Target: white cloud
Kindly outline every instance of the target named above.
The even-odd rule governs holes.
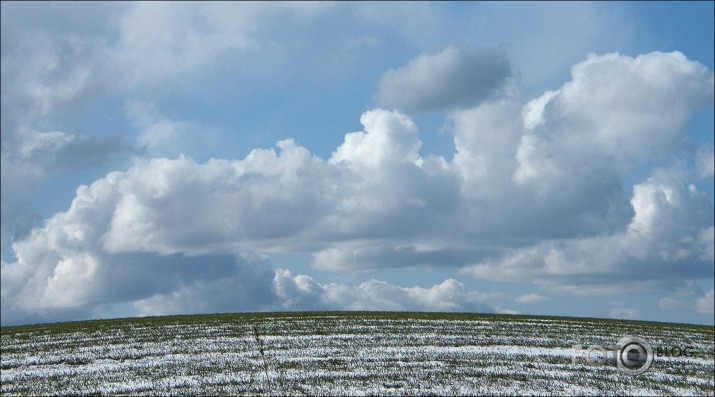
[[[324,288],[307,275],[299,275],[293,276],[289,270],[281,268],[275,270],[273,282],[273,291],[281,300],[283,309],[288,310],[297,310],[301,308],[308,307],[314,310],[319,310],[327,308],[321,299],[323,294]]]
[[[614,292],[619,294],[712,276],[713,246],[713,208],[706,196],[687,186],[695,173],[680,163],[652,171],[649,178],[635,185],[630,199],[622,187],[629,167],[651,164],[648,159],[685,155],[677,147],[689,115],[712,101],[712,72],[676,53],[654,53],[634,58],[613,54],[593,56],[573,67],[573,80],[524,108],[512,85],[504,95],[469,109],[450,112],[456,152],[452,160],[420,154],[421,144],[416,124],[402,112],[373,109],[362,114],[363,131],[349,133],[327,161],[317,157],[291,139],[279,141],[274,148],[256,149],[240,160],[211,159],[200,164],[188,157],[139,159],[125,172],[114,172],[80,189],[68,210],[56,214],[12,246],[18,261],[2,264],[3,313],[23,311],[74,310],[114,301],[132,302],[141,314],[169,312],[181,307],[199,311],[211,307],[208,291],[217,291],[222,307],[316,307],[452,310],[480,309],[484,297],[450,279],[428,288],[399,286],[374,280],[356,286],[337,283],[318,284],[308,277],[263,269],[244,276],[255,283],[234,285],[249,268],[245,260],[236,265],[226,258],[248,254],[305,253],[314,255],[314,266],[329,269],[393,268],[426,265],[464,267],[462,272],[478,278],[525,281],[576,294]],[[36,142],[25,144],[27,154],[67,145],[72,139],[60,134],[38,135]],[[150,126],[161,119],[139,105],[135,119]],[[266,293],[252,305],[242,303],[253,285]],[[135,291],[128,274],[145,272],[148,281]],[[160,271],[173,275],[170,280],[155,280]],[[203,266],[201,257],[218,254]],[[180,265],[167,271],[172,260]]]
[[[489,294],[468,291],[463,284],[453,279],[448,279],[429,288],[417,287],[402,287],[373,279],[355,286],[342,283],[317,284],[309,276],[301,275],[293,277],[287,269],[277,269],[274,281],[274,289],[279,297],[283,299],[283,308],[292,310],[307,307],[329,310],[384,310],[407,311],[456,311],[493,312],[484,302],[493,297]]]
[[[711,289],[696,301],[695,305],[694,310],[699,313],[712,315],[715,311],[714,307],[715,303],[715,290]]]
[[[257,24],[256,16],[257,8],[249,4],[235,4],[230,6],[231,10],[212,4],[184,3],[172,5],[160,3],[137,3],[122,18],[119,26],[120,39],[116,47],[108,51],[125,69],[121,76],[130,84],[157,81],[192,69],[215,57],[222,51],[233,48],[246,49],[255,44],[249,33]]]
[[[695,153],[683,129],[696,109],[713,107],[713,71],[675,51],[630,57],[619,54],[592,55],[573,66],[571,80],[559,88],[553,81],[587,51],[608,49],[632,32],[618,9],[591,4],[524,6],[408,4],[254,3],[219,4],[107,3],[2,3],[2,251],[12,241],[17,259],[2,264],[3,320],[30,315],[43,318],[82,317],[120,301],[143,314],[267,307],[305,308],[325,305],[434,308],[473,307],[487,298],[450,279],[427,288],[399,286],[377,280],[358,285],[318,283],[306,275],[279,277],[268,261],[242,258],[282,252],[311,254],[314,267],[344,271],[421,266],[465,266],[464,273],[489,279],[522,280],[576,294],[610,293],[685,285],[691,277],[712,277],[714,228],[711,201],[694,187],[713,175],[712,144],[703,144]],[[243,112],[245,102],[266,103],[244,114],[267,129],[287,129],[273,117],[314,119],[314,115],[283,109],[298,81],[317,92],[329,84],[337,95],[349,92],[355,109],[365,105],[373,85],[362,80],[401,63],[382,75],[374,100],[380,105],[418,112],[447,110],[447,127],[454,135],[454,159],[429,155],[430,131],[423,132],[424,148],[416,124],[403,112],[375,109],[362,114],[363,131],[349,133],[325,161],[296,143],[307,137],[279,141],[274,148],[256,149],[242,159],[148,158],[175,155],[217,139],[200,133],[209,117],[224,134],[263,134],[236,125],[213,107],[223,101]],[[78,189],[71,206],[43,221],[31,212],[60,210],[56,198],[37,197],[38,191],[60,197],[67,180],[93,180],[107,171],[95,169],[114,155],[137,154],[136,144],[145,158]],[[683,297],[665,293],[660,307],[694,307],[695,295]],[[530,96],[536,85],[551,89],[524,104],[518,84],[525,81]],[[325,108],[322,134],[332,130],[340,108]],[[172,116],[211,97],[199,114]],[[315,111],[308,96],[300,110]],[[253,99],[257,91],[279,93]],[[520,61],[514,68],[503,51]],[[326,41],[322,31],[336,32]],[[517,300],[538,299],[530,293]]]
[[[144,103],[137,101],[129,101],[126,106],[126,111],[129,117],[137,128],[139,130],[137,140],[140,147],[152,149],[158,145],[174,138],[179,134],[183,132],[189,127],[189,123],[185,122],[169,120],[158,115],[154,107],[150,104]]]
[[[211,160],[204,164],[198,164],[189,158],[140,160],[128,172],[111,176],[117,180],[110,182],[115,195],[116,205],[101,240],[109,252],[141,250],[163,253],[189,252],[196,253],[217,251],[230,252],[283,249],[304,244],[300,236],[323,232],[319,226],[327,209],[335,205],[336,197],[328,193],[334,190],[335,177],[324,161],[310,156],[306,149],[295,145],[292,140],[278,142],[279,151],[255,149],[242,161]]]
[[[344,143],[340,145],[330,158],[331,163],[338,163],[344,161],[353,166],[380,167],[387,163],[402,162],[415,162],[418,158],[418,151],[422,144],[419,139],[417,127],[409,117],[399,112],[392,112],[381,109],[374,109],[363,114],[360,119],[361,123],[365,128],[365,132],[353,132],[345,135]]]
[[[453,47],[448,47],[438,53],[422,53],[401,68],[388,71],[382,76],[377,96],[379,104],[386,107],[394,107],[410,111],[427,111],[447,108],[472,106],[491,97],[504,84],[511,72],[510,65],[504,54],[497,50],[463,50]]]
[[[541,303],[549,299],[541,295],[534,293],[530,293],[528,294],[521,295],[513,300],[515,303],[524,304],[528,304]]]
[[[496,280],[528,280],[579,294],[625,291],[652,286],[653,281],[676,274],[711,277],[712,239],[708,239],[713,221],[712,205],[705,196],[686,186],[692,173],[682,171],[677,165],[671,170],[655,170],[649,179],[634,186],[630,205],[633,216],[628,214],[620,187],[625,170],[638,165],[650,165],[651,159],[682,153],[677,149],[685,123],[694,110],[712,101],[712,73],[701,65],[689,61],[680,53],[665,54],[656,52],[634,58],[613,54],[593,56],[573,67],[572,81],[532,102],[524,110],[526,128],[516,151],[517,162],[512,179],[520,188],[513,191],[512,200],[518,202],[529,190],[533,195],[529,214],[540,214],[525,226],[535,221],[544,233],[553,225],[557,236],[566,238],[547,240],[520,248],[497,259],[492,258],[462,269],[466,274]]]
[[[522,110],[522,116],[524,127],[528,130],[532,130],[544,121],[545,106],[550,103],[552,99],[558,95],[561,91],[547,91],[539,97],[530,101]]]
[[[709,236],[712,231],[713,214],[711,205],[706,198],[685,188],[678,173],[660,171],[643,183],[634,186],[632,202],[635,214],[626,230],[612,235],[549,241],[516,250],[495,261],[490,260],[463,268],[463,272],[479,278],[498,280],[516,280],[531,281],[579,294],[607,294],[616,291],[644,291],[654,286],[650,282],[686,274],[692,278],[712,276],[712,251],[713,241]]]
[[[284,18],[304,23],[321,14],[329,6],[322,4],[279,4],[245,3],[223,4],[212,3],[190,4],[138,3],[97,3],[78,6],[70,3],[45,5],[3,3],[2,22],[2,227],[3,245],[14,235],[24,235],[32,217],[27,211],[41,184],[52,177],[73,170],[95,169],[116,154],[136,153],[126,136],[105,136],[115,131],[95,131],[93,119],[90,130],[83,134],[66,132],[77,128],[78,121],[87,118],[88,107],[101,102],[107,92],[121,96],[129,91],[147,89],[163,94],[173,85],[185,85],[187,74],[210,66],[229,53],[240,54],[263,46],[271,40],[261,38],[261,30]],[[129,106],[129,116],[139,129],[137,141],[140,146],[153,148],[186,129],[188,124],[157,117],[136,104]],[[57,128],[56,124],[70,124],[72,128]]]
[[[132,152],[130,147],[119,135],[109,138],[75,134],[54,126],[64,120],[56,115],[58,111],[73,115],[97,96],[103,87],[97,76],[100,72],[101,57],[96,57],[96,49],[102,45],[101,32],[105,32],[104,23],[111,24],[106,16],[108,11],[116,11],[115,5],[95,4],[76,9],[71,4],[36,7],[32,5],[3,3],[2,22],[2,155],[2,237],[4,246],[11,236],[24,236],[33,216],[28,211],[42,182],[60,173],[94,167],[107,161],[114,154]],[[65,6],[67,13],[57,12]]]
[[[572,68],[572,79],[556,92],[550,92],[530,104],[529,128],[517,150],[518,167],[513,179],[521,185],[533,187],[544,199],[551,199],[551,195],[565,195],[563,189],[557,187],[574,185],[585,193],[584,183],[609,183],[609,177],[637,164],[660,158],[665,154],[674,154],[679,145],[683,127],[693,111],[711,102],[713,95],[713,73],[701,64],[687,60],[680,52],[666,53],[655,52],[633,58],[613,53],[602,56],[592,55]],[[579,202],[578,197],[568,197],[573,201]],[[604,189],[613,190],[607,184]]]
[[[59,131],[42,132],[34,130],[21,129],[3,135],[0,177],[2,181],[1,198],[2,235],[4,243],[7,236],[24,236],[29,230],[32,216],[26,212],[31,206],[36,193],[42,183],[53,176],[63,173],[97,167],[119,154],[133,152],[131,146],[120,137],[92,137],[69,134]]]

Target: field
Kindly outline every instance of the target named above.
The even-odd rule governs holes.
[[[3,395],[109,394],[162,395],[529,395],[537,394],[560,395],[713,395],[715,363],[714,328],[710,326],[596,319],[472,314],[363,312],[255,313],[155,317],[48,324],[2,328],[1,389]],[[641,336],[659,350],[650,369],[641,375],[622,374],[610,358],[605,365],[591,366],[571,346],[612,345],[625,335]]]

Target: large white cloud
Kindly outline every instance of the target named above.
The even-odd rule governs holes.
[[[75,171],[99,166],[120,154],[134,152],[132,146],[119,136],[107,137],[90,137],[70,134],[60,131],[48,131],[44,132],[22,128],[14,134],[3,135],[0,174],[2,180],[1,201],[2,230],[3,242],[8,237],[25,235],[33,223],[33,215],[27,213],[42,182],[59,173]]]
[[[713,245],[713,204],[688,181],[700,174],[679,160],[693,154],[679,147],[689,115],[713,102],[713,72],[677,53],[653,53],[634,58],[616,54],[589,57],[573,68],[572,81],[523,107],[514,89],[475,107],[449,112],[456,152],[453,159],[420,154],[421,144],[416,124],[402,112],[374,109],[362,114],[363,131],[349,133],[327,161],[289,139],[277,142],[276,148],[256,149],[241,160],[212,159],[201,164],[188,157],[139,159],[125,172],[114,172],[79,190],[69,209],[56,215],[12,245],[18,261],[2,264],[3,313],[13,316],[57,310],[87,310],[112,302],[131,302],[141,314],[173,312],[182,306],[194,312],[216,308],[375,308],[447,310],[483,310],[484,297],[451,278],[429,288],[405,287],[373,280],[359,285],[314,282],[309,276],[271,270],[267,262],[248,260],[279,252],[313,254],[315,266],[327,269],[389,268],[426,265],[464,267],[463,273],[492,280],[522,280],[574,293],[616,292],[712,277]],[[650,177],[633,185],[632,194],[623,187],[633,167],[651,168]],[[138,286],[132,281],[134,273],[146,276]],[[212,306],[209,291],[217,293]],[[652,168],[666,161],[666,168]]]
[[[99,3],[82,5],[64,4],[39,5],[4,2],[2,6],[2,227],[3,246],[12,237],[25,235],[34,215],[28,213],[40,185],[49,179],[79,170],[96,169],[120,155],[136,154],[141,148],[150,148],[186,127],[186,123],[152,118],[147,109],[148,105],[130,100],[129,115],[139,131],[135,144],[127,132],[93,130],[94,123],[82,133],[78,133],[78,121],[87,118],[88,108],[107,98],[106,93],[135,95],[139,91],[149,88],[160,92],[175,84],[184,84],[186,75],[207,66],[231,52],[240,54],[264,46],[269,40],[261,37],[261,30],[271,21],[286,18],[305,22],[329,7],[322,4],[286,4],[270,5],[250,3],[231,4]]]
[[[519,154],[520,168],[517,177],[521,183],[529,179],[541,180],[550,176],[546,170],[534,169],[530,161],[532,153],[544,156],[552,155],[546,150],[568,150],[558,160],[573,162],[575,157],[590,156],[590,162],[603,161],[617,161],[611,166],[625,166],[637,159],[642,161],[649,155],[672,151],[673,146],[681,145],[682,127],[694,110],[712,101],[713,92],[713,73],[701,64],[689,61],[681,52],[668,53],[654,52],[633,58],[615,53],[599,56],[593,54],[572,68],[572,80],[568,82],[556,93],[550,92],[535,101],[541,111],[530,124],[530,134],[525,137]],[[535,151],[526,151],[547,142],[557,144]],[[545,163],[543,157],[537,162]]]
[[[602,212],[609,211],[608,203],[616,198],[610,196],[620,183],[619,178],[638,166],[653,166],[665,157],[678,155],[683,136],[682,129],[693,110],[711,102],[713,94],[713,73],[702,65],[688,61],[680,52],[664,53],[655,52],[633,58],[617,54],[598,56],[592,55],[572,68],[572,79],[556,92],[550,92],[531,102],[527,128],[516,151],[518,166],[513,176],[514,181],[533,190],[539,200],[564,205],[585,203],[592,204],[594,200],[600,200]]]
[[[600,293],[605,294],[621,291],[644,292],[654,287],[664,290],[671,290],[681,287],[686,279],[712,278],[713,244],[713,214],[712,205],[703,195],[692,189],[681,185],[680,176],[674,172],[658,172],[646,181],[635,186],[632,201],[635,215],[626,229],[613,235],[561,240],[551,240],[516,250],[500,258],[479,263],[462,269],[464,273],[476,277],[496,280],[529,281],[578,294]]]
[[[619,189],[628,170],[643,166],[651,167],[666,158],[686,154],[682,129],[694,109],[713,102],[713,73],[701,65],[689,61],[680,53],[655,53],[633,58],[616,54],[592,56],[572,68],[572,80],[557,91],[548,92],[525,107],[524,120],[526,128],[516,151],[517,167],[511,179],[518,185],[532,192],[535,205],[558,206],[560,212],[553,212],[554,219],[544,220],[569,229],[562,219],[578,219],[581,226],[603,221],[614,215],[615,227],[612,232],[591,237],[548,240],[465,268],[464,272],[475,276],[493,279],[530,280],[578,293],[601,292],[652,287],[648,281],[666,281],[684,274],[693,277],[712,277],[712,203],[687,180],[695,180],[696,171],[655,170],[649,179],[634,186],[630,206],[634,212],[633,217],[625,216]],[[618,230],[618,219],[629,222]],[[704,147],[699,157],[706,157]]]

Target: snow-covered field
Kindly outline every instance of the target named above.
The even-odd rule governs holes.
[[[522,395],[526,394],[655,395],[714,395],[715,352],[713,327],[675,324],[586,319],[494,315],[490,314],[377,313],[277,313],[158,317],[40,325],[2,328],[1,389],[3,395],[109,394],[158,395],[176,394],[233,395]],[[687,347],[688,356],[656,355],[651,368],[641,375],[621,374],[612,359],[602,366],[589,366],[571,345],[613,345],[624,335],[642,336],[654,347],[677,352]],[[263,359],[252,327],[256,326],[264,351]]]

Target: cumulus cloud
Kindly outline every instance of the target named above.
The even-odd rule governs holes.
[[[407,114],[376,108],[361,115],[362,131],[348,133],[329,159],[321,159],[291,139],[281,140],[272,148],[256,149],[240,160],[213,159],[200,163],[188,157],[137,159],[127,171],[111,173],[89,185],[80,187],[68,211],[57,213],[26,237],[13,242],[16,262],[2,264],[3,313],[41,313],[51,310],[79,310],[115,301],[132,303],[139,314],[231,308],[319,308],[421,310],[486,310],[487,296],[467,289],[460,281],[448,279],[431,287],[407,287],[374,280],[355,285],[317,281],[255,260],[274,253],[311,253],[314,267],[353,270],[424,266],[461,266],[463,274],[491,280],[524,281],[576,294],[630,292],[713,276],[713,205],[688,182],[699,174],[681,160],[658,168],[652,159],[680,158],[689,154],[679,147],[689,115],[713,101],[713,72],[677,53],[650,53],[634,58],[617,54],[590,57],[573,67],[572,80],[523,107],[514,89],[478,105],[449,113],[456,153],[452,159],[422,154],[418,128]],[[626,190],[627,171],[635,167],[648,167],[651,175]],[[63,135],[50,135],[31,147],[63,144]],[[134,288],[128,276],[143,272],[147,281]],[[535,294],[516,298],[523,304],[540,300]]]
[[[370,280],[355,286],[342,283],[318,284],[308,276],[300,275],[294,277],[287,269],[277,269],[274,281],[274,289],[277,295],[283,298],[284,309],[292,309],[309,306],[323,309],[360,310],[431,311],[452,311],[493,312],[491,308],[483,303],[493,297],[489,294],[467,290],[462,282],[452,279],[448,279],[429,288],[417,287],[402,287],[378,280]]]
[[[419,139],[417,127],[409,117],[398,112],[375,110],[363,114],[360,120],[365,128],[365,132],[355,132],[347,134],[344,141],[331,156],[331,163],[345,162],[352,166],[378,167],[386,163],[415,162],[418,158],[418,151],[422,144]]]
[[[292,140],[278,142],[279,152],[269,149],[255,149],[242,162],[213,159],[204,164],[198,164],[189,158],[140,160],[126,173],[112,174],[98,183],[96,189],[110,189],[113,202],[109,204],[111,217],[100,237],[104,249],[113,253],[137,250],[164,253],[192,252],[201,253],[215,250],[229,252],[258,249],[276,250],[304,244],[299,236],[322,232],[319,224],[326,209],[333,206],[335,197],[329,194],[335,179],[325,162],[311,156],[306,149],[295,145]]]
[[[572,79],[556,92],[548,92],[528,105],[529,111],[528,127],[517,150],[518,167],[513,177],[515,182],[532,188],[545,200],[556,194],[562,196],[569,191],[549,191],[550,187],[574,185],[581,191],[583,184],[604,183],[602,191],[612,191],[613,176],[637,164],[642,164],[672,153],[681,143],[682,129],[693,110],[711,103],[713,95],[713,73],[701,64],[689,61],[680,52],[666,53],[655,52],[633,58],[615,53],[602,56],[592,55],[572,68]]]
[[[427,39],[453,19],[452,11],[427,3],[404,7],[346,6],[367,30],[349,30],[318,57],[304,57],[306,47],[282,44],[289,21],[310,22],[335,5],[328,3],[263,5],[258,3],[170,5],[159,3],[23,4],[3,1],[2,6],[2,251],[11,239],[15,258],[2,263],[2,322],[94,317],[113,305],[124,305],[143,315],[206,311],[323,308],[384,308],[426,310],[483,310],[494,297],[470,290],[453,278],[425,287],[412,287],[373,280],[358,284],[324,282],[274,266],[267,258],[274,253],[312,254],[312,267],[342,271],[426,266],[462,268],[463,274],[494,280],[520,280],[576,294],[633,291],[671,286],[659,302],[661,308],[687,307],[702,311],[698,293],[680,297],[677,285],[687,286],[693,277],[712,277],[714,228],[711,199],[696,190],[713,174],[712,144],[701,145],[695,154],[684,132],[689,117],[701,107],[713,108],[713,71],[677,52],[626,56],[620,54],[592,55],[573,66],[570,81],[524,104],[514,75],[551,74],[572,56],[559,40],[530,48],[549,62],[529,62],[528,69],[516,74],[503,51],[448,47],[422,54],[383,74],[374,100],[381,106],[400,110],[373,109],[361,115],[362,131],[350,132],[325,160],[288,138],[271,147],[256,149],[242,159],[197,160],[179,155],[191,143],[181,142],[200,125],[167,117],[154,104],[201,86],[205,76],[226,68],[240,88],[248,69],[270,81],[287,69],[301,71],[296,52],[311,63],[364,65],[357,62],[367,49],[391,45],[375,32],[387,29],[426,49],[441,46],[445,36]],[[69,208],[41,222],[29,214],[43,181],[88,174],[116,155],[143,154],[118,172],[95,171],[78,190]],[[451,159],[425,153],[417,125],[405,112],[427,112],[447,109],[446,129],[453,134],[455,154]],[[592,38],[610,15],[589,7],[566,10],[570,24],[586,21]],[[117,116],[97,108],[117,106],[126,105],[107,130],[95,131],[95,118]],[[531,36],[534,42],[546,42],[531,26],[512,37]],[[512,302],[538,302],[543,296],[527,292]],[[599,48],[579,35],[578,48]],[[541,21],[565,16],[547,11]],[[409,14],[420,18],[393,18]]]
[[[26,214],[41,183],[57,174],[96,167],[106,162],[118,154],[134,152],[132,146],[120,136],[102,137],[81,136],[60,131],[43,131],[21,129],[3,136],[0,175],[2,182],[1,196],[2,236],[24,235],[28,226],[28,214]]]
[[[408,111],[426,111],[457,107],[470,107],[491,97],[505,82],[511,73],[510,63],[502,52],[494,49],[464,50],[454,47],[448,47],[438,53],[422,53],[400,68],[387,71],[381,78],[377,96],[378,103],[382,106],[399,108]]]
[[[168,86],[167,82],[183,82],[181,76],[206,66],[229,51],[242,52],[259,47],[264,43],[255,37],[263,21],[285,17],[308,20],[321,13],[326,5],[288,4],[275,5],[253,4],[177,4],[173,6],[162,3],[97,3],[84,5],[62,4],[42,5],[36,4],[2,3],[2,227],[3,245],[14,235],[24,235],[32,221],[28,209],[42,183],[60,174],[78,170],[95,169],[118,154],[127,155],[137,153],[126,134],[118,135],[111,131],[88,131],[82,135],[69,128],[56,128],[57,123],[75,125],[86,116],[89,106],[100,101],[106,92],[125,93],[129,90],[147,87]],[[187,123],[159,118],[145,103],[129,102],[128,116],[138,130],[136,141],[141,148],[153,148],[186,129]]]
[[[693,110],[713,101],[713,72],[675,52],[667,54],[657,52],[633,58],[616,54],[592,55],[572,68],[572,79],[559,90],[550,92],[528,104],[523,111],[525,128],[517,147],[512,181],[523,190],[533,193],[533,205],[543,206],[542,216],[551,212],[552,218],[541,218],[542,222],[553,223],[572,237],[546,240],[464,268],[464,272],[480,278],[503,280],[527,280],[580,294],[635,290],[653,286],[655,281],[673,277],[676,272],[694,277],[711,277],[713,211],[711,202],[686,181],[694,175],[675,166],[671,169],[655,169],[647,180],[634,185],[629,207],[624,206],[625,195],[619,190],[624,173],[632,167],[652,164],[653,158],[683,154],[679,148],[684,124]],[[573,229],[576,225],[565,223],[577,219],[583,230]],[[581,237],[574,236],[573,232],[593,234]]]
[[[686,274],[692,278],[712,276],[713,247],[712,230],[713,215],[712,206],[704,196],[682,186],[678,173],[658,172],[645,182],[634,186],[634,193],[631,201],[635,214],[626,230],[611,235],[548,241],[516,250],[494,261],[487,261],[463,268],[463,272],[479,278],[499,280],[528,280],[578,294],[600,293],[605,294],[615,291],[643,291],[654,286],[647,281],[665,281],[679,278],[676,274]]]

